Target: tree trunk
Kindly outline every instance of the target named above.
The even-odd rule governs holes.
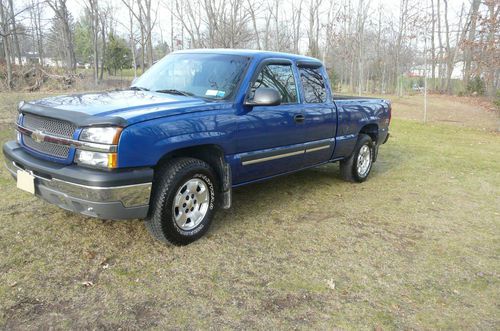
[[[0,16],[2,28],[2,41],[5,58],[7,75],[7,79],[6,84],[9,91],[12,89],[12,67],[10,55],[11,55],[9,36],[9,29],[7,16],[4,10],[4,5],[0,0]]]
[[[440,4],[440,0],[437,0],[437,16],[438,32],[439,50],[438,55],[439,53],[438,73],[439,89],[441,93],[443,90],[443,86],[444,82],[443,77],[444,72],[443,65],[443,45],[441,31],[441,15]]]
[[[446,72],[445,89],[448,94],[451,94],[451,77],[454,65],[453,61],[453,57],[451,53],[450,38],[450,32],[448,18],[448,0],[444,0],[444,14],[445,24],[446,56]]]
[[[261,50],[262,49],[261,46],[258,28],[257,25],[257,20],[255,11],[253,5],[252,0],[247,0],[248,8],[251,17],[252,23],[252,25],[254,32],[256,43],[257,49]]]
[[[269,50],[269,33],[271,16],[272,15],[268,14],[265,19],[266,20],[265,27],[264,44],[264,48],[265,50]]]
[[[52,8],[60,22],[61,22],[63,37],[65,43],[66,55],[66,64],[67,68],[74,72],[76,68],[76,59],[74,50],[74,46],[71,27],[70,26],[70,16],[66,4],[66,0],[47,0],[46,3]]]
[[[44,64],[43,39],[41,28],[41,23],[40,2],[36,2],[32,0],[31,3],[30,15],[33,28],[34,40],[33,46],[38,52],[39,63],[43,68]]]
[[[477,24],[479,7],[481,3],[481,0],[473,0],[471,5],[470,24],[466,43],[464,46],[464,75],[463,79],[464,87],[467,88],[471,76],[472,52],[472,48],[475,41]]]
[[[133,62],[134,78],[138,77],[137,76],[137,67],[136,50],[134,37],[133,32],[133,16],[130,10],[129,11],[129,18],[130,34],[129,39]],[[172,33],[171,37],[172,41],[172,51],[173,49],[173,18],[172,20],[172,28],[171,33]],[[172,16],[173,17],[173,14],[171,14]]]
[[[106,49],[106,22],[106,15],[102,15],[100,18],[101,24],[101,28],[102,48],[102,52],[100,76],[99,78],[102,82],[103,79],[105,63]]]
[[[151,4],[152,4],[151,0],[144,0],[145,6],[144,8],[146,21],[146,27],[147,39],[146,37],[147,45],[148,65],[149,67],[153,65],[154,61],[153,49],[152,40],[152,31],[153,27],[152,18]]]
[[[401,97],[403,93],[402,88],[401,55],[403,43],[403,39],[406,33],[406,24],[407,24],[406,20],[408,12],[408,0],[402,0],[400,7],[399,26],[396,49],[396,70],[394,80],[395,78],[397,93]]]
[[[13,0],[9,0],[9,3],[11,20],[13,35],[14,46],[15,46],[19,64],[22,68],[22,56],[19,42],[18,37],[18,33],[16,23],[16,18],[14,12]]]
[[[99,81],[99,55],[98,53],[99,29],[100,24],[99,21],[99,11],[98,0],[88,0],[87,7],[89,11],[90,15],[91,25],[92,41],[93,53],[93,57],[94,61],[93,66],[94,84],[97,85]]]
[[[436,60],[435,39],[435,29],[436,17],[435,13],[434,0],[431,0],[431,22],[432,20],[431,27],[431,68],[432,86],[432,90],[436,90]]]
[[[294,20],[293,31],[293,48],[295,54],[299,53],[299,49],[300,33],[301,24],[302,10],[303,0],[299,2],[298,8],[293,9]]]
[[[487,3],[489,17],[487,23],[488,34],[487,38],[486,51],[486,61],[488,62],[488,66],[486,72],[486,91],[488,96],[492,99],[494,98],[496,93],[495,82],[495,75],[500,65],[500,61],[498,49],[498,44],[495,37],[498,31],[499,27],[499,19],[500,5],[497,1],[489,0]]]

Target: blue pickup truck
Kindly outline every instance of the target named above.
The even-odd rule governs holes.
[[[7,168],[16,179],[18,187],[65,209],[89,216],[107,219],[145,218],[147,228],[156,239],[176,245],[189,244],[206,233],[218,207],[230,208],[233,188],[339,160],[341,176],[347,181],[360,182],[366,180],[377,157],[379,146],[388,140],[391,115],[391,103],[384,99],[336,97],[332,94],[326,70],[322,63],[315,58],[274,52],[239,50],[189,50],[172,53],[151,67],[126,90],[60,96],[20,103],[16,127],[18,140],[5,143],[3,147]]]

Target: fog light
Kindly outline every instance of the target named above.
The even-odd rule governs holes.
[[[75,161],[76,163],[86,165],[93,167],[108,168],[117,168],[117,157],[116,153],[105,153],[97,152],[82,150],[76,150]]]

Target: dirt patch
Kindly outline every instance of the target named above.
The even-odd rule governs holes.
[[[38,299],[30,297],[25,297],[20,299],[17,303],[5,310],[5,329],[10,330],[22,330],[35,328],[50,328],[51,325],[50,316],[60,315],[63,316],[70,316],[71,314],[69,307],[70,301],[52,302],[42,301]]]

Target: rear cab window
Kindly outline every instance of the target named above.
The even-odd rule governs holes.
[[[304,101],[307,103],[323,103],[327,101],[327,95],[326,86],[323,75],[321,71],[321,67],[314,67],[300,66],[298,67],[301,83],[303,87],[304,95]]]

